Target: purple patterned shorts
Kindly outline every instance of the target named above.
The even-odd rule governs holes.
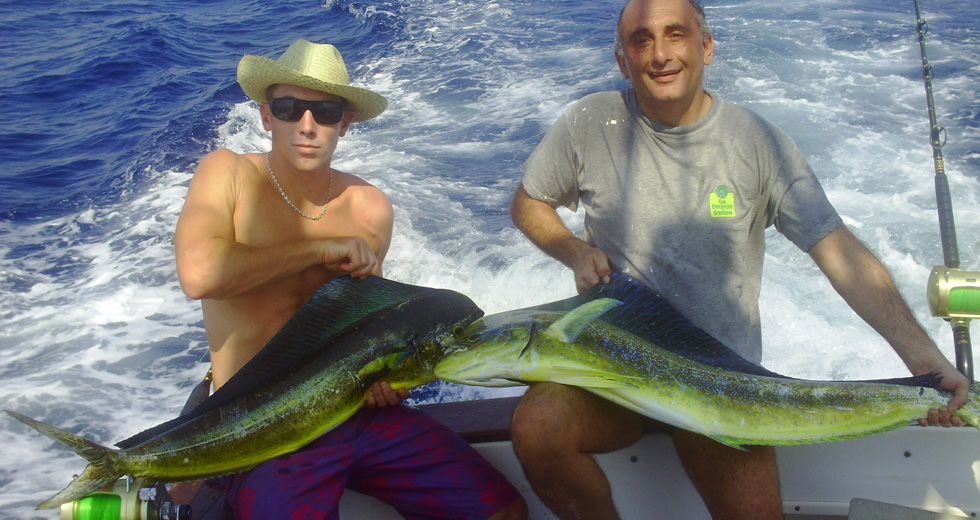
[[[519,494],[505,478],[464,440],[439,422],[418,411],[403,405],[373,409],[362,409],[341,425],[297,451],[261,464],[246,472],[210,480],[212,486],[226,491],[228,500],[238,519],[339,519],[338,504],[345,487],[377,498],[391,505],[407,519],[485,519],[518,498]]]

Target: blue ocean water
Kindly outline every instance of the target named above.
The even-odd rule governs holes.
[[[242,54],[276,56],[298,37],[334,44],[344,53],[353,81],[388,96],[391,109],[376,120],[355,126],[339,147],[336,166],[363,177],[386,191],[396,210],[395,233],[385,275],[400,281],[460,290],[491,313],[566,297],[574,292],[570,272],[534,249],[511,225],[505,209],[520,177],[520,165],[564,107],[587,93],[623,87],[611,51],[612,30],[622,2],[605,0],[153,1],[0,2],[0,408],[13,409],[108,445],[178,413],[189,384],[207,371],[199,305],[182,295],[174,272],[172,234],[186,186],[200,157],[219,146],[241,151],[268,150],[269,140],[233,75]],[[912,2],[820,0],[706,0],[706,10],[716,38],[715,60],[706,73],[709,89],[776,122],[798,141],[846,222],[885,262],[923,324],[947,355],[953,357],[948,325],[928,315],[923,288],[930,268],[941,263],[925,100]],[[883,341],[847,308],[805,255],[774,233],[766,260],[762,307],[766,366],[789,375],[812,378],[859,379],[906,375],[904,367]],[[949,138],[945,151],[964,270],[980,270],[980,5],[972,0],[924,1],[921,6],[931,28],[926,41],[934,67],[937,110]],[[85,466],[82,460],[5,417],[0,433],[0,512],[9,518],[54,518],[56,513],[33,513],[32,506],[57,491]],[[493,392],[437,385],[424,393],[427,399],[479,398]],[[581,228],[581,214],[562,212],[569,226]]]

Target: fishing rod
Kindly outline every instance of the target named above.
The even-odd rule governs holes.
[[[972,348],[969,330],[970,320],[980,318],[980,273],[961,271],[950,192],[943,159],[942,149],[946,141],[946,132],[944,127],[938,124],[933,96],[932,81],[934,70],[929,62],[926,49],[925,36],[928,31],[928,22],[922,17],[918,0],[914,0],[919,40],[930,124],[930,137],[936,173],[935,183],[940,229],[945,265],[933,267],[927,285],[927,295],[933,316],[946,318],[952,326],[957,369],[973,381],[974,377]]]

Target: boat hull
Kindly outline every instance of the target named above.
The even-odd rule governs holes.
[[[784,514],[791,520],[840,520],[848,518],[852,500],[858,498],[946,514],[973,518],[980,514],[980,434],[972,428],[926,428],[911,426],[869,437],[820,444],[776,447],[782,490]],[[633,446],[615,452],[595,456],[610,481],[617,507],[624,520],[653,520],[666,519],[710,520],[708,513],[682,467],[668,435],[648,432]],[[515,399],[508,398],[476,403],[451,403],[423,407],[468,438],[473,446],[508,478],[527,499],[531,520],[552,520],[557,518],[533,493],[514,454],[505,430],[494,428],[494,423],[504,427]],[[392,508],[370,497],[347,491],[341,502],[341,518],[363,518],[373,520],[396,520],[401,518]],[[478,421],[459,425],[460,420]]]

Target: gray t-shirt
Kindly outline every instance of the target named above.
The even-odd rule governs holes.
[[[523,187],[532,198],[576,210],[579,202],[585,206],[585,240],[606,252],[614,270],[637,278],[668,299],[686,317],[753,363],[761,362],[761,332],[758,306],[765,246],[765,229],[772,224],[804,252],[843,223],[794,142],[782,131],[754,113],[723,101],[717,94],[710,92],[713,102],[707,114],[696,123],[680,127],[664,127],[646,118],[639,108],[633,88],[617,92],[602,92],[584,97],[560,117],[524,165]]]

